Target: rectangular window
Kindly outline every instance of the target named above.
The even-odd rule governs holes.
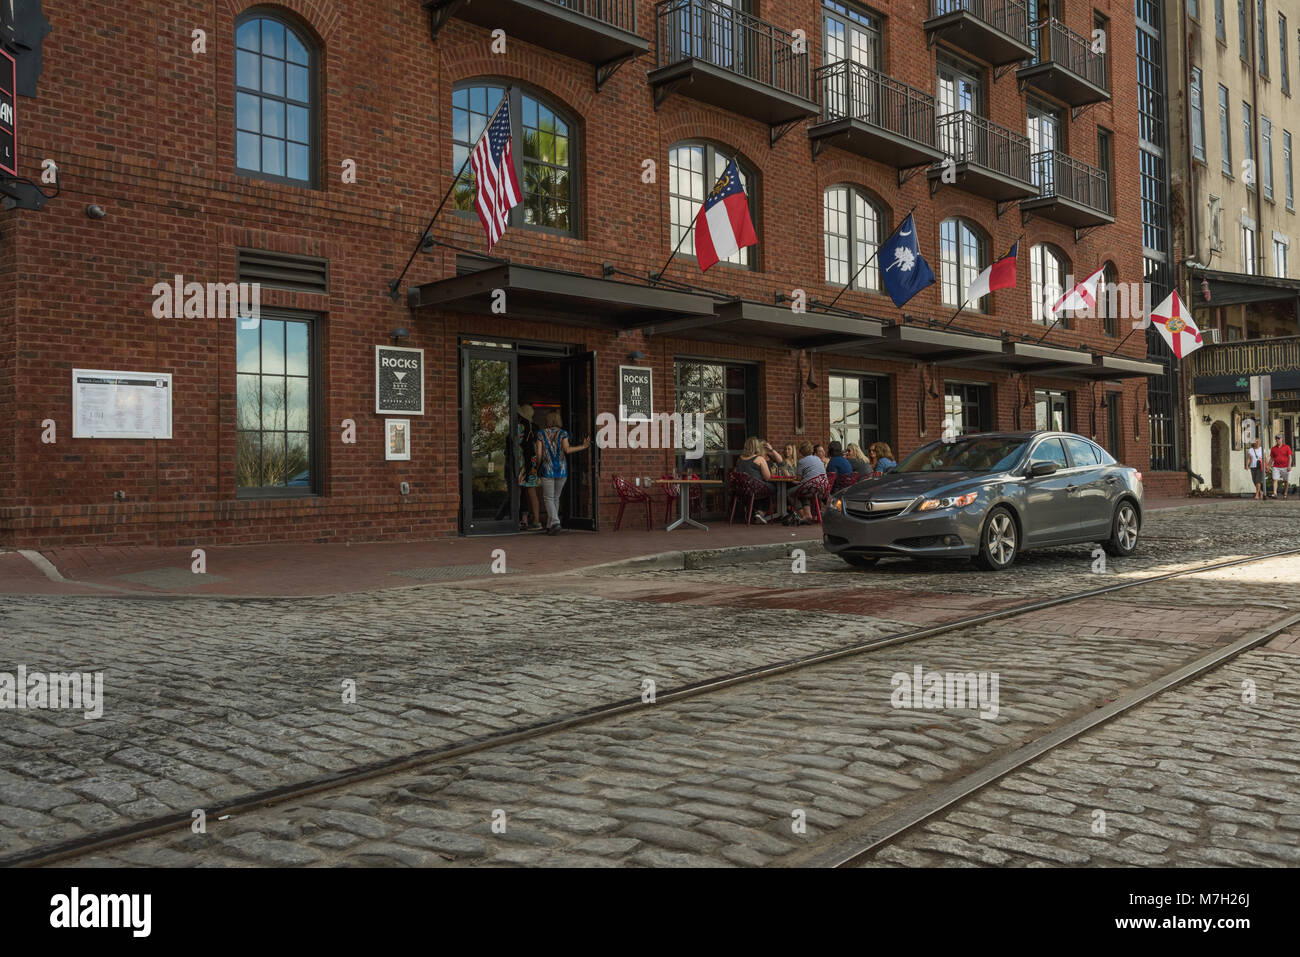
[[[1222,43],[1226,43],[1225,23],[1224,0],[1215,0],[1215,30],[1216,40]]]
[[[1192,147],[1194,158],[1206,161],[1205,144],[1204,115],[1202,99],[1202,72],[1200,68],[1193,68],[1191,72],[1190,99],[1191,119],[1190,117]]]
[[[1273,201],[1273,170],[1271,158],[1271,121],[1266,117],[1261,115],[1260,120],[1261,144],[1260,169],[1264,199]]]
[[[1105,176],[1105,196],[1108,203],[1108,209],[1115,209],[1113,189],[1114,189],[1114,179],[1112,173],[1112,132],[1098,125],[1097,130],[1097,166]]]
[[[1250,105],[1243,100],[1242,105],[1242,123],[1244,143],[1244,181],[1248,190],[1254,190],[1256,186],[1256,173],[1254,168],[1253,115]]]
[[[1199,19],[1200,15],[1199,6],[1199,0],[1189,0],[1188,7],[1189,14],[1192,18]]]
[[[1222,217],[1222,203],[1220,197],[1211,194],[1208,199],[1209,215],[1208,214],[1210,245],[1212,250],[1221,252],[1223,248]]]
[[[1249,52],[1249,31],[1247,17],[1246,0],[1238,0],[1238,19],[1239,53],[1240,58],[1248,63],[1250,59]]]
[[[1044,390],[1035,390],[1035,428],[1040,430],[1069,431],[1071,427],[1069,395],[1063,392]]]
[[[1274,252],[1274,276],[1280,278],[1288,278],[1288,251],[1289,243],[1283,239],[1279,239],[1275,237],[1273,242]]]
[[[1267,20],[1265,6],[1265,0],[1256,0],[1256,15],[1258,30],[1258,41],[1259,73],[1266,78],[1269,74],[1268,67]]]
[[[733,467],[742,450],[747,436],[757,434],[757,367],[743,364],[729,364],[700,360],[677,359],[674,365],[674,411],[685,414],[704,414],[704,439],[703,478],[720,479]]]
[[[1220,130],[1221,168],[1223,173],[1231,177],[1233,173],[1231,139],[1230,133],[1229,96],[1227,88],[1221,85],[1218,88]]]
[[[264,313],[254,328],[246,329],[241,321],[237,334],[236,386],[237,390],[236,477],[238,495],[309,495],[318,489],[317,472],[313,464],[315,452],[314,433],[315,374],[319,358],[313,319],[284,316],[268,316]]]
[[[1254,275],[1256,271],[1256,258],[1255,227],[1242,223],[1242,243],[1241,247],[1242,261],[1242,272],[1248,275]]]
[[[837,374],[829,376],[829,387],[830,439],[839,441],[846,447],[852,442],[865,451],[873,443],[883,441],[892,445],[893,441],[889,411],[889,377],[872,375]]]
[[[1292,161],[1292,136],[1290,131],[1283,130],[1283,139],[1282,157],[1284,177],[1284,201],[1286,210],[1294,210],[1294,187]]]
[[[1289,62],[1286,18],[1284,14],[1278,13],[1279,55],[1280,76],[1282,92],[1290,96],[1289,75]]]
[[[991,387],[987,385],[945,382],[945,433],[962,435],[989,431],[993,430]]]

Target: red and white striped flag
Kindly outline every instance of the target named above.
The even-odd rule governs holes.
[[[509,211],[520,202],[521,191],[514,168],[511,146],[511,129],[508,98],[504,98],[472,152],[470,163],[475,177],[477,193],[475,207],[487,235],[489,251],[501,238],[507,226]]]
[[[1097,287],[1103,275],[1104,267],[1102,267],[1073,287],[1058,299],[1051,307],[1049,312],[1054,318],[1059,312],[1094,309],[1097,304]]]

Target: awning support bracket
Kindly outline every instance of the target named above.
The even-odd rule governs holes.
[[[995,210],[996,217],[1000,219],[1004,212],[1012,206],[1017,204],[1021,201],[1018,199],[1010,199],[1012,200],[998,201]]]
[[[615,75],[624,64],[635,58],[636,53],[630,53],[601,64],[595,66],[595,88],[597,92],[601,91],[604,84]]]
[[[1090,226],[1088,227],[1080,227],[1074,229],[1074,240],[1077,245],[1082,238],[1098,227],[1096,226]]]
[[[769,140],[770,138],[769,147],[774,147],[779,140],[803,120],[798,118],[787,122],[779,124],[772,124],[770,127]]]
[[[1071,120],[1072,122],[1076,121],[1087,111],[1096,104],[1095,102],[1093,103],[1089,103],[1082,106],[1071,108]]]
[[[1020,61],[1014,61],[994,68],[994,82],[996,83],[1003,76],[1012,70],[1019,69]],[[1022,94],[1024,90],[1024,81],[1021,81],[1020,88]]]
[[[654,108],[656,112],[666,99],[670,95],[684,83],[686,82],[686,78],[680,78],[657,86],[654,91]]]
[[[898,184],[901,188],[904,185],[920,171],[928,168],[931,164],[929,162],[907,167],[900,167],[898,171]]]
[[[441,30],[451,18],[455,16],[468,0],[428,0],[425,5],[429,11],[430,19],[431,39],[436,41]]]

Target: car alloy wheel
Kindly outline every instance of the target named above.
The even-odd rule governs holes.
[[[1016,557],[1018,542],[1017,528],[1013,517],[1006,509],[1000,507],[993,510],[986,522],[978,558],[980,564],[987,569],[998,570],[1008,567]]]
[[[1105,549],[1110,555],[1125,556],[1130,555],[1136,548],[1140,532],[1140,522],[1135,508],[1131,502],[1125,501],[1120,504],[1114,516],[1112,538],[1105,545]]]

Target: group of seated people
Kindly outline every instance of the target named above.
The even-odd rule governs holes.
[[[754,513],[755,520],[764,525],[776,519],[787,525],[813,525],[812,502],[816,491],[806,489],[808,480],[821,475],[831,476],[830,487],[834,486],[841,476],[859,475],[866,478],[878,476],[897,467],[888,443],[878,441],[870,445],[866,453],[856,444],[851,442],[846,448],[837,440],[824,445],[805,440],[797,445],[790,443],[780,453],[766,441],[755,436],[747,439],[736,465],[737,470],[765,484],[771,493],[770,501],[774,504],[778,501],[775,487],[771,480],[774,475],[796,477],[802,484],[792,491],[796,507],[784,516],[774,516],[760,509]]]

